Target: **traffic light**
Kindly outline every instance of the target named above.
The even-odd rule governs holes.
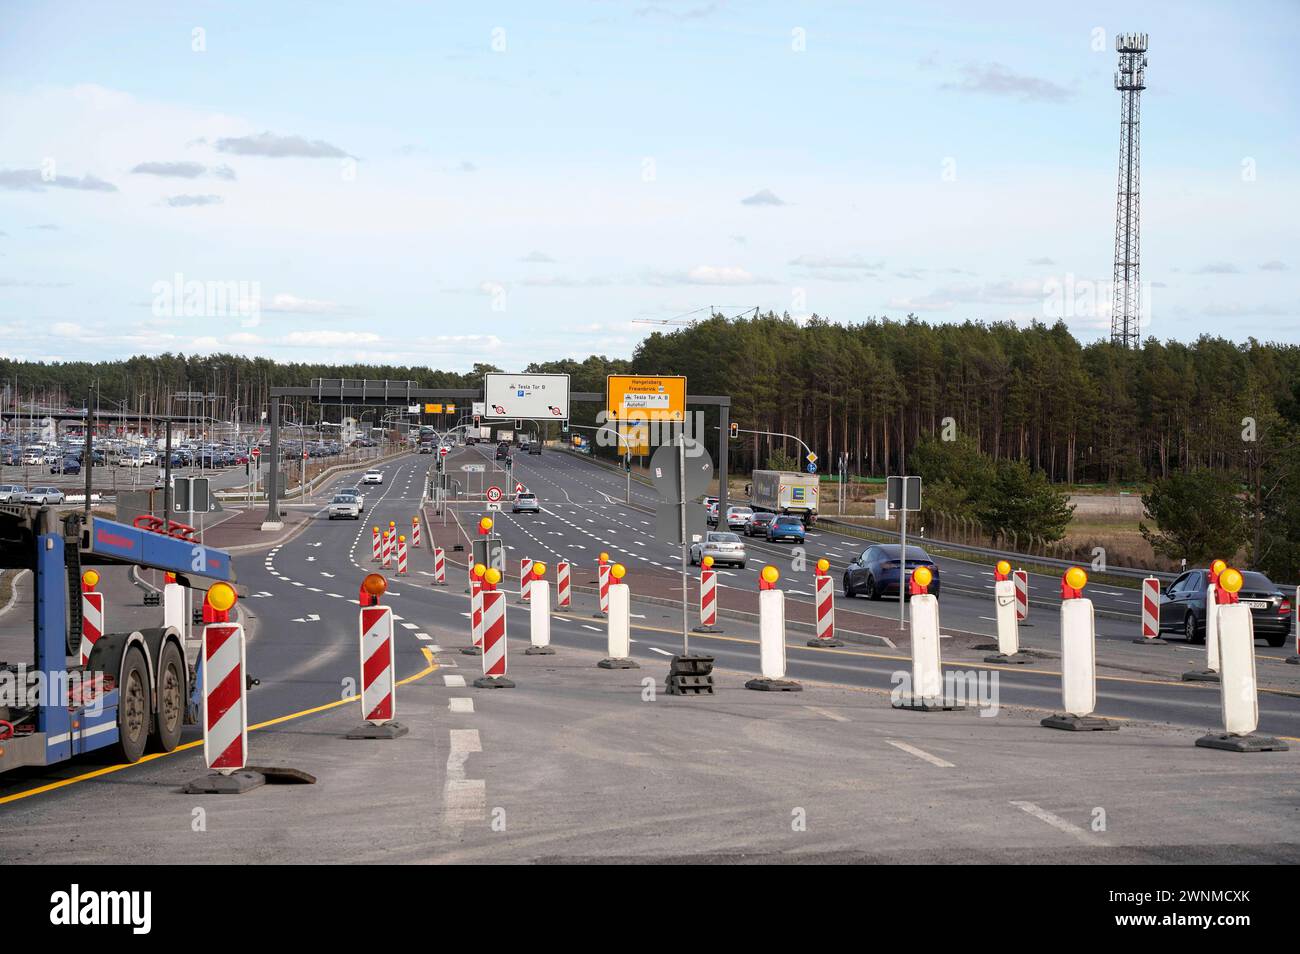
[[[739,431],[738,422],[730,422],[730,438],[734,439],[738,438]]]

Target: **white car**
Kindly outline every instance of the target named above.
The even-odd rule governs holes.
[[[328,509],[328,519],[333,520],[337,518],[359,520],[361,512],[355,496],[341,494],[334,497]]]
[[[0,485],[0,502],[7,503],[20,503],[27,489],[21,485]]]
[[[118,467],[140,467],[144,466],[144,459],[136,455],[124,455],[119,458],[118,463]]]
[[[384,480],[384,476],[382,472],[377,470],[372,470],[365,473],[361,482],[363,484],[382,484]]]
[[[365,513],[365,498],[359,488],[351,488],[338,491],[336,495],[354,497],[361,512]]]
[[[64,503],[64,494],[59,488],[50,486],[44,487],[34,487],[23,494],[21,499],[23,503],[44,505]]]

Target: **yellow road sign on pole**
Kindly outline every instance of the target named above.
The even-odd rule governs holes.
[[[622,421],[684,421],[687,380],[685,376],[608,375],[607,380],[607,414],[609,418]]]

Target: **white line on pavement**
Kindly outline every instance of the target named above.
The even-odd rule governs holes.
[[[456,674],[445,674],[443,677],[445,686],[449,688],[464,688],[466,685],[464,677]]]
[[[891,745],[903,751],[913,755],[940,768],[955,767],[954,764],[931,754],[910,744],[893,740],[885,740]]]
[[[474,713],[474,708],[473,699],[469,697],[449,697],[449,710],[454,713]]]
[[[822,716],[833,721],[842,722],[846,722],[850,721],[848,718],[823,708],[812,706],[805,706],[804,708],[814,713]]]
[[[1069,822],[1029,801],[1020,801],[1012,800],[1010,804],[1081,841],[1090,844],[1096,844],[1095,840],[1083,829]]]

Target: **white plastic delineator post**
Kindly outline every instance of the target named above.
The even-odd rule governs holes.
[[[799,683],[786,679],[786,670],[784,592],[774,587],[759,590],[760,642],[760,677],[746,682],[746,688],[767,691],[801,691],[802,687]]]
[[[1231,579],[1225,601],[1218,608],[1219,661],[1221,665],[1221,705],[1224,733],[1211,733],[1198,739],[1196,746],[1242,752],[1269,751],[1287,751],[1287,743],[1274,738],[1252,735],[1258,727],[1259,717],[1252,610],[1236,600],[1235,593],[1240,587],[1241,580],[1238,571],[1228,569],[1221,575]]]
[[[1008,664],[1026,664],[1033,662],[1033,657],[1019,649],[1019,619],[1016,583],[1013,578],[996,580],[994,584],[995,616],[997,628],[997,653],[985,657],[985,662]]]
[[[165,583],[162,589],[163,625],[174,629],[188,642],[191,624],[190,616],[186,608],[186,589],[178,583]]]
[[[619,579],[608,582],[605,591],[608,610],[607,619],[607,647],[608,657],[598,662],[597,667],[607,669],[636,669],[641,667],[630,657],[630,586]],[[613,567],[606,565],[600,568],[606,572],[606,578]]]
[[[525,651],[525,655],[545,655],[554,654],[555,650],[551,645],[550,592],[550,583],[547,579],[533,578],[529,585],[531,590],[530,605],[530,645]]]
[[[1212,569],[1206,582],[1205,607],[1205,628],[1206,668],[1185,671],[1182,675],[1183,681],[1208,682],[1220,682],[1219,603],[1218,582]]]
[[[928,711],[964,709],[945,698],[941,660],[939,607],[937,596],[927,593],[913,593],[910,598],[911,611],[910,628],[911,650],[911,693],[899,693],[893,707]]]
[[[1063,581],[1060,611],[1062,685],[1062,707],[1065,713],[1041,719],[1041,724],[1048,727],[1077,731],[1113,731],[1119,727],[1116,723],[1092,715],[1096,705],[1095,620],[1093,602],[1081,595],[1087,576],[1080,568],[1071,568]]]

